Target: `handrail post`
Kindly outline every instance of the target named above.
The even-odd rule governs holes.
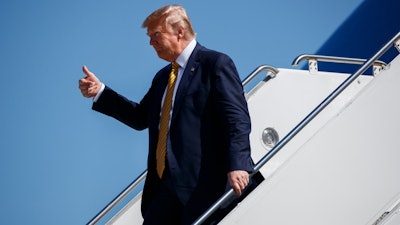
[[[399,52],[400,54],[400,37],[395,41],[394,45]]]
[[[276,68],[268,65],[264,65],[257,67],[254,71],[249,74],[242,82],[242,86],[246,86],[251,80],[255,78],[255,76],[259,74],[260,72],[264,71],[268,71],[272,73],[274,75],[270,77],[275,77],[279,72],[280,71]]]
[[[352,64],[361,65],[367,61],[366,59],[352,58],[342,57],[330,56],[320,55],[316,55],[302,54],[304,55],[300,55],[293,60],[292,65],[293,66],[297,66],[300,62],[304,60],[308,60],[309,61],[308,66],[310,72],[314,72],[318,71],[318,61],[324,62],[335,63]],[[375,60],[373,64],[372,63],[373,69],[374,76],[378,73],[388,65],[384,62],[380,60]]]

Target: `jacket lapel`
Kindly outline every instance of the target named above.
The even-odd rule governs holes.
[[[184,71],[177,91],[176,94],[174,102],[173,114],[171,120],[171,124],[173,123],[174,119],[179,112],[180,107],[182,102],[182,100],[185,95],[194,75],[195,75],[199,65],[200,65],[200,57],[199,51],[202,47],[201,45],[197,43],[197,44],[191,55]]]

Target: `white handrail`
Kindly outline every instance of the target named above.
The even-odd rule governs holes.
[[[113,200],[104,208],[94,217],[86,224],[89,225],[93,225],[97,223],[99,221],[114,207],[124,198],[134,189],[144,180],[147,174],[147,170],[146,170],[141,174],[126,188]]]
[[[323,62],[339,63],[350,64],[356,64],[361,65],[367,61],[366,59],[353,58],[341,57],[332,56],[318,55],[303,54],[296,57],[292,63],[292,66],[297,66],[300,62],[304,60],[308,60],[312,59]],[[377,60],[373,63],[380,65],[380,66],[384,66],[388,65],[384,62],[379,60]]]
[[[268,65],[262,65],[257,68],[249,75],[242,81],[242,85],[245,86],[261,72],[266,70],[272,73],[272,76],[270,77],[275,77],[279,72],[280,71],[276,68]]]

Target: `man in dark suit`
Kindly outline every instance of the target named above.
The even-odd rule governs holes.
[[[93,109],[112,117],[137,130],[148,129],[149,137],[148,171],[142,199],[142,214],[144,218],[144,224],[190,224],[230,188],[239,196],[249,183],[249,173],[253,173],[253,164],[250,154],[249,134],[251,129],[249,115],[242,85],[234,64],[229,56],[206,48],[197,43],[191,23],[184,8],[178,5],[168,5],[153,12],[143,23],[143,28],[147,28],[147,33],[153,46],[159,57],[171,63],[160,70],[155,76],[149,90],[139,103],[128,100],[100,82],[98,78],[84,66],[83,71],[86,77],[79,80],[79,87],[84,97],[94,97]],[[168,91],[167,85],[173,64],[177,64],[176,79],[172,96],[173,106],[167,113],[167,134],[160,132],[162,125],[160,121],[163,116],[161,112],[167,99]],[[160,145],[166,152],[162,157],[158,157]],[[158,162],[163,164],[160,170]]]

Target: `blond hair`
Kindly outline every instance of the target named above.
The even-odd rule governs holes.
[[[196,34],[193,28],[185,9],[180,5],[172,4],[174,5],[167,5],[155,11],[146,18],[142,25],[142,28],[147,28],[151,22],[163,18],[161,17],[165,17],[164,19],[165,25],[164,23],[165,28],[169,30],[169,31],[173,31],[180,27],[186,30],[185,34],[185,39],[189,40],[195,38]]]

